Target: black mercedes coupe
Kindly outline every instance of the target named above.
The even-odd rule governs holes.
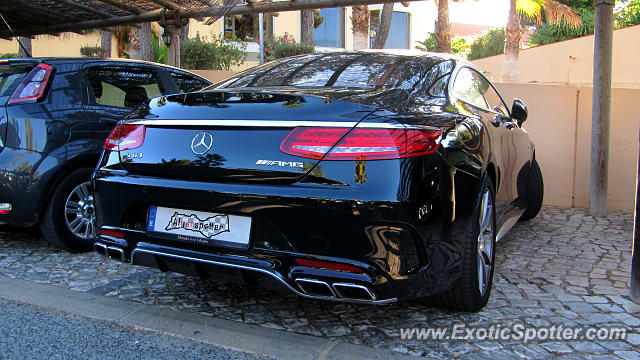
[[[99,230],[95,251],[116,260],[213,279],[287,290],[307,298],[379,304],[427,296],[435,304],[457,310],[476,311],[487,305],[495,266],[496,242],[519,220],[536,217],[543,199],[543,183],[533,144],[522,125],[528,115],[524,104],[516,98],[510,110],[490,82],[468,62],[448,55],[434,54],[407,56],[370,52],[345,52],[300,56],[274,61],[244,72],[200,92],[157,97],[143,104],[116,127],[104,144],[105,149],[93,177]]]

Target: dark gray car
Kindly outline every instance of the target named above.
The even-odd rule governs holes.
[[[166,94],[195,91],[210,84],[206,79],[182,70],[149,62],[121,60],[78,58],[31,58],[27,59],[4,59],[0,61],[0,223],[21,226],[40,224],[44,237],[54,245],[71,250],[90,250],[95,234],[93,197],[89,190],[89,179],[100,155],[105,140],[118,120],[147,99]]]

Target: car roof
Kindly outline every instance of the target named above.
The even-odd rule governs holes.
[[[104,62],[109,62],[127,64],[141,64],[162,67],[182,71],[187,71],[185,70],[164,64],[140,60],[132,59],[110,58],[86,57],[32,57],[30,58],[10,58],[0,59],[0,61],[11,61],[28,62],[28,61],[49,63],[62,62],[66,63],[75,62],[81,63]]]

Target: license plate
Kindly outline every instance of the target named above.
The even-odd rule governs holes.
[[[160,235],[169,236],[173,239],[194,243],[208,245],[218,245],[248,248],[252,221],[250,217],[180,209],[151,206],[147,227],[147,231]]]

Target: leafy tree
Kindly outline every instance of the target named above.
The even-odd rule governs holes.
[[[465,38],[457,37],[452,39],[450,43],[451,53],[457,54],[462,56],[466,58],[470,50],[470,45]],[[419,45],[414,48],[424,51],[435,52],[437,47],[436,33],[429,33],[429,36],[425,40],[417,42],[421,45]]]
[[[623,8],[615,14],[614,26],[616,29],[634,25],[640,24],[640,0],[632,0],[624,2]]]
[[[468,59],[471,60],[502,54],[504,53],[505,45],[505,29],[491,29],[484,35],[476,39],[470,46],[470,50],[468,55]]]

